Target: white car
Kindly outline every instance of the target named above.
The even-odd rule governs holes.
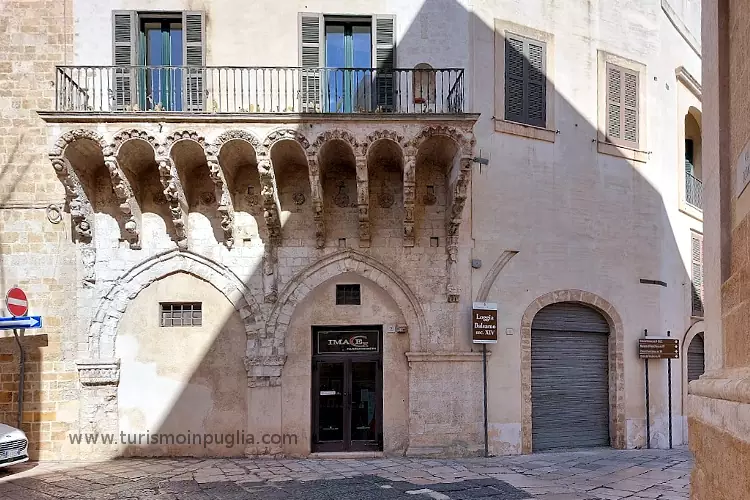
[[[28,461],[28,440],[25,433],[21,430],[5,424],[0,423],[0,467],[4,467]]]

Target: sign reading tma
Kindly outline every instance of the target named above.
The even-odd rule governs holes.
[[[493,303],[478,302],[474,302],[472,310],[472,337],[473,343],[497,343],[497,304]]]

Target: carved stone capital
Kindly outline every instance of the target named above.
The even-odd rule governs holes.
[[[119,359],[106,360],[100,359],[98,360],[82,360],[76,361],[76,365],[81,383],[83,387],[102,386],[117,386],[119,383],[120,367],[120,363]]]

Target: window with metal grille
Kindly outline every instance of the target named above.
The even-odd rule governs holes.
[[[361,305],[361,299],[360,284],[347,284],[345,285],[336,285],[336,305]]]
[[[167,327],[190,326],[202,326],[202,303],[160,303],[160,327]]]

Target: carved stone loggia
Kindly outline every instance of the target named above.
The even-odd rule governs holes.
[[[129,242],[131,249],[141,249],[140,235],[141,221],[141,212],[136,200],[132,189],[115,156],[111,155],[105,157],[104,161],[112,182],[113,190],[118,200],[120,210],[123,216],[120,220],[121,228],[122,237]]]
[[[447,288],[448,302],[458,302],[461,290],[457,283],[457,261],[459,237],[459,231],[463,216],[463,211],[468,195],[468,189],[471,177],[471,169],[473,160],[471,156],[463,156],[460,160],[460,168],[450,186],[450,203],[446,215],[446,232],[447,236],[446,249],[448,255],[447,264],[448,283]]]
[[[209,170],[209,175],[215,187],[215,193],[218,204],[217,210],[220,216],[220,225],[222,229],[224,238],[224,244],[231,249],[234,243],[234,210],[232,201],[229,190],[217,157],[212,151],[207,151],[207,163]]]
[[[281,236],[280,206],[274,173],[271,161],[268,156],[260,156],[258,163],[258,169],[261,186],[261,193],[263,208],[263,213],[268,232],[269,243],[275,247],[281,244],[282,234]]]
[[[323,248],[325,245],[325,238],[326,236],[323,212],[323,191],[319,167],[317,157],[310,155],[308,158],[308,167],[311,190],[311,194],[316,237],[316,244],[317,248]]]
[[[356,172],[357,194],[358,215],[359,225],[359,246],[365,248],[370,246],[371,236],[369,216],[369,194],[368,171],[367,161],[365,156],[358,156],[356,159]]]
[[[403,183],[403,201],[404,209],[403,232],[403,246],[412,248],[415,244],[414,223],[415,191],[415,184],[416,154],[406,154],[404,160]]]
[[[174,162],[168,157],[163,156],[157,159],[161,184],[164,188],[163,193],[168,203],[171,217],[174,226],[178,249],[187,250],[187,219],[186,200]]]

